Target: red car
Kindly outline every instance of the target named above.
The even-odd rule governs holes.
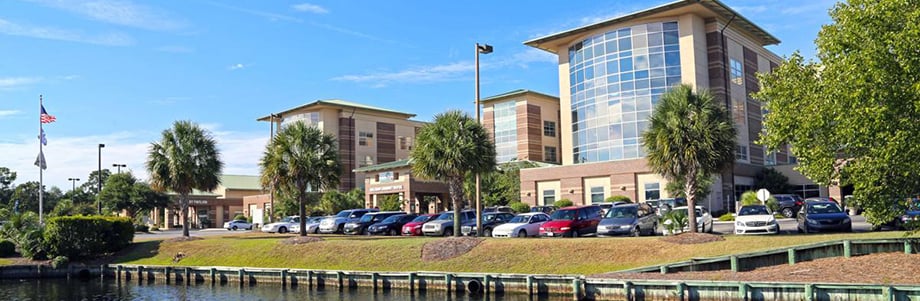
[[[586,235],[596,233],[597,225],[602,219],[600,206],[590,205],[588,206],[568,207],[557,210],[551,216],[552,220],[543,224],[540,228],[540,235],[544,237],[573,237]]]
[[[405,236],[419,236],[423,235],[421,230],[423,224],[433,219],[439,215],[437,214],[424,214],[417,217],[410,222],[405,224],[402,228],[401,234]]]

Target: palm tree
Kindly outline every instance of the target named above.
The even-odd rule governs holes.
[[[722,106],[714,101],[712,96],[705,90],[695,95],[689,85],[681,85],[672,88],[662,96],[651,117],[648,130],[643,133],[643,145],[646,149],[648,164],[651,169],[671,181],[683,181],[685,186],[684,191],[687,197],[689,230],[693,232],[697,231],[695,207],[696,197],[700,188],[698,174],[711,175],[731,166],[734,160],[736,131],[728,111]]]
[[[339,163],[335,138],[331,135],[325,134],[318,128],[298,121],[282,128],[267,146],[260,163],[261,173],[261,183],[263,187],[273,187],[275,191],[270,193],[278,192],[298,199],[300,222],[300,236],[306,236],[305,215],[305,205],[309,190],[334,190],[339,184],[339,176],[342,168]]]
[[[189,203],[188,196],[193,190],[208,191],[215,189],[219,184],[223,166],[215,140],[208,131],[189,121],[176,121],[171,129],[164,130],[160,141],[151,143],[146,163],[146,167],[151,176],[150,185],[155,191],[163,191],[170,190],[178,194],[183,224],[183,236],[188,237],[189,233],[188,211]]]
[[[422,178],[439,180],[447,183],[454,210],[454,235],[459,237],[461,203],[464,195],[463,190],[464,179],[468,174],[484,173],[494,170],[496,163],[496,151],[485,129],[473,119],[457,109],[436,115],[434,122],[423,127],[416,136],[416,147],[411,153],[413,174]]]

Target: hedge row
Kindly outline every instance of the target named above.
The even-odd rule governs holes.
[[[128,246],[133,240],[135,228],[131,219],[123,217],[81,216],[64,216],[48,219],[44,235],[46,246],[50,257],[66,256],[72,259],[98,256],[104,254],[118,251]]]

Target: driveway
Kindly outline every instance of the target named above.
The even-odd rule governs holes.
[[[149,233],[135,233],[135,240],[163,240],[182,236],[182,229],[172,229],[165,231],[152,231]],[[206,229],[190,229],[189,236],[207,237],[220,236],[235,235],[252,232],[251,231],[245,230],[230,231],[222,228],[210,228]]]

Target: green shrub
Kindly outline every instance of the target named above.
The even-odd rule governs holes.
[[[604,200],[607,202],[623,202],[632,203],[632,201],[629,197],[621,195],[614,195],[609,197],[608,197]]]
[[[138,232],[149,233],[149,228],[147,225],[135,224],[134,227],[135,232]]]
[[[733,221],[735,220],[735,216],[731,213],[727,213],[720,215],[718,219],[720,221]]]
[[[514,202],[509,204],[509,206],[514,212],[519,213],[525,213],[530,211],[530,206],[527,204],[520,202]]]
[[[662,223],[667,231],[672,234],[674,233],[681,232],[684,228],[688,226],[689,222],[688,216],[685,211],[680,211],[672,210],[665,214],[662,218]],[[669,223],[665,223],[664,221],[670,221]]]
[[[53,256],[65,256],[76,259],[97,256],[118,251],[128,246],[133,239],[135,230],[134,224],[129,218],[94,216],[71,216],[67,217],[56,217],[48,220],[44,234],[44,239],[47,244],[49,254]]]
[[[247,217],[245,215],[241,214],[237,214],[234,218],[233,220],[238,221],[246,221],[247,219]]]
[[[779,203],[775,198],[771,197],[767,200],[766,205],[772,212],[777,213],[780,211],[780,207]]]
[[[379,206],[380,211],[400,211],[403,204],[403,202],[399,199],[398,195],[392,194],[388,195],[384,195],[378,196],[377,203],[378,208]]]
[[[761,205],[762,203],[757,197],[756,193],[753,191],[745,191],[741,196],[740,201],[742,206],[755,205]]]
[[[47,258],[47,247],[42,235],[42,231],[38,228],[33,229],[27,229],[21,233],[18,244],[19,252],[22,256],[34,260],[42,260]]]
[[[68,265],[70,261],[68,257],[64,256],[57,256],[52,259],[51,264],[52,268],[58,269],[64,267]]]
[[[24,213],[11,215],[9,220],[0,230],[0,239],[5,239],[10,241],[14,244],[17,251],[24,257],[37,260],[45,258],[45,245],[42,236],[42,231],[38,221],[38,215],[34,212],[24,212]]]
[[[0,240],[0,257],[9,257],[15,255],[15,244],[11,241],[7,240],[3,239],[5,240]]]
[[[559,200],[554,202],[554,206],[559,207],[557,208],[562,208],[566,207],[573,206],[573,202],[571,200],[567,199],[561,199]]]

